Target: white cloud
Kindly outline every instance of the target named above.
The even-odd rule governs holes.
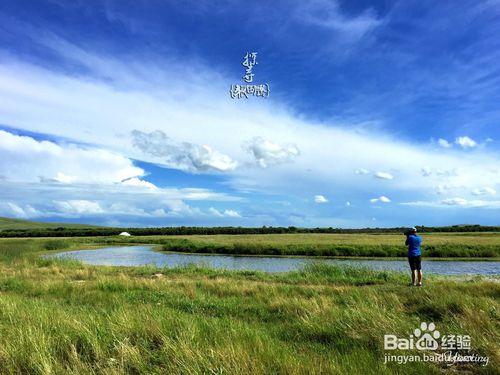
[[[388,197],[384,196],[379,196],[381,197],[375,198],[370,199],[370,202],[373,203],[381,202],[384,203],[390,203],[391,201]]]
[[[456,138],[455,143],[463,148],[473,148],[477,146],[477,142],[467,136],[464,136]]]
[[[242,218],[241,217],[241,216],[237,211],[229,209],[227,209],[223,211],[221,211],[215,208],[211,207],[210,209],[209,207],[209,213],[214,216],[219,217]]]
[[[157,209],[153,210],[153,214],[148,214],[155,216],[162,215],[165,217],[181,218],[190,217],[200,217],[204,215],[203,211],[200,208],[191,206],[187,204],[181,200],[171,200],[169,201],[163,201],[163,205],[165,206],[165,209],[160,209],[160,211]]]
[[[449,194],[455,191],[459,191],[461,188],[461,186],[457,185],[444,184],[440,184],[435,187],[435,191],[437,195]]]
[[[167,212],[162,208],[158,209],[156,209],[151,212],[152,216],[159,217],[165,217],[167,216]]]
[[[157,187],[153,184],[147,181],[134,177],[122,181],[122,185],[135,187],[142,188],[153,189],[157,189]]]
[[[472,192],[473,195],[494,195],[496,194],[496,190],[490,187],[484,187],[482,188],[474,189]]]
[[[26,215],[25,211],[21,207],[14,203],[9,202],[6,204],[7,206],[15,217],[25,217]]]
[[[467,204],[467,200],[466,199],[455,197],[457,198],[450,198],[442,200],[441,203],[445,205],[455,205],[462,206]]]
[[[387,172],[376,172],[373,176],[379,179],[391,180],[394,179],[394,176],[391,174]]]
[[[61,172],[57,172],[56,176],[54,178],[55,181],[67,184],[69,184],[77,182],[77,177],[73,176],[69,176]]]
[[[329,201],[325,196],[321,195],[315,195],[314,199],[315,203],[316,203],[320,204],[329,202]]]
[[[0,215],[3,216],[19,218],[27,219],[27,218],[40,216],[40,213],[34,208],[30,205],[26,205],[22,206],[13,202],[0,202]]]
[[[100,214],[105,213],[98,202],[86,200],[70,200],[68,201],[55,201],[54,203],[58,210],[64,213],[71,214],[88,214],[86,215]]]
[[[202,200],[215,201],[237,201],[241,199],[238,197],[216,192],[208,189],[200,188],[184,188],[182,189],[168,189],[169,192],[178,191],[179,197],[180,199],[198,201]],[[167,189],[163,189],[163,191],[167,191]]]
[[[355,170],[355,174],[361,175],[365,175],[369,173],[370,172],[366,169],[362,168],[359,168]]]
[[[421,207],[446,208],[446,207],[451,208],[473,208],[496,209],[500,209],[500,200],[469,200],[458,197],[453,198],[449,198],[439,201],[422,201],[404,202],[399,204],[403,205]]]
[[[189,205],[177,197],[158,194],[159,187],[149,194],[146,190],[143,194],[131,193],[123,190],[117,194],[102,191],[98,188],[92,192],[96,200],[75,199],[55,200],[39,203],[39,210],[28,204],[22,204],[10,201],[0,203],[0,215],[28,219],[32,219],[41,217],[70,218],[103,217],[135,217],[143,219],[205,219],[210,217],[233,218],[243,218],[237,210],[232,209],[218,210],[212,207],[206,211]],[[45,191],[40,192],[48,198],[58,196],[68,196],[68,189],[62,192],[49,190]],[[25,197],[29,199],[33,197]]]
[[[197,207],[190,206],[183,201],[178,199],[166,199],[159,200],[154,198],[148,201],[135,200],[131,202],[129,197],[117,196],[103,196],[98,193],[100,201],[83,200],[79,199],[61,200],[55,200],[51,202],[46,202],[43,209],[38,210],[29,205],[22,207],[18,204],[10,202],[0,202],[0,214],[12,217],[16,217],[30,219],[38,217],[56,217],[77,218],[103,216],[118,217],[134,217],[154,219],[157,218],[204,218],[211,216],[230,218],[242,218],[239,212],[233,209],[218,210],[212,207],[208,211],[204,211]],[[140,208],[137,203],[142,204]],[[135,195],[138,193],[131,193]]]
[[[163,207],[161,208],[155,208],[150,206],[146,208],[139,207],[122,202],[113,203],[106,207],[105,210],[106,215],[139,217],[144,218],[168,218],[201,217],[205,214],[199,208],[191,206],[182,201],[164,201],[160,203]]]
[[[446,193],[447,189],[447,187],[443,185],[438,185],[437,187],[436,185],[435,191],[436,189],[436,194],[441,195]]]
[[[117,153],[94,147],[85,148],[78,145],[65,143],[60,145],[49,141],[38,141],[31,137],[15,135],[6,131],[0,130],[0,170],[3,178],[12,181],[35,182],[50,180],[65,183],[111,183],[120,182],[125,179],[143,175],[144,171],[140,168],[134,166],[131,160]]]
[[[272,142],[261,137],[255,137],[244,144],[244,149],[253,156],[256,162],[260,167],[265,168],[271,165],[279,164],[292,161],[294,159],[300,154],[300,152],[297,146],[293,144],[280,145]]]
[[[130,186],[121,183],[111,184],[62,184],[55,182],[30,183],[12,182],[0,179],[0,191],[3,202],[0,201],[0,215],[11,217],[30,218],[44,217],[63,218],[106,217],[111,223],[114,219],[114,225],[118,225],[117,219],[122,220],[127,217],[154,218],[200,218],[209,216],[200,209],[189,205],[187,201],[221,201],[236,202],[242,198],[199,188],[152,188],[138,180]],[[227,211],[228,218],[234,213]],[[141,222],[133,224],[141,226]]]
[[[241,217],[241,216],[238,212],[234,210],[226,209],[225,211],[224,209],[224,213],[227,217],[231,217],[236,218]]]
[[[170,167],[184,170],[197,172],[214,170],[219,171],[229,171],[237,167],[237,162],[233,160],[228,156],[221,153],[207,145],[199,145],[188,142],[177,143],[170,138],[161,130],[157,130],[147,133],[137,130],[133,130],[132,134],[134,146],[141,150],[143,153],[148,154],[160,159],[162,163]]]
[[[438,141],[439,146],[443,147],[444,148],[451,148],[452,146],[452,144],[446,140],[441,138],[439,138]]]
[[[154,214],[148,212],[146,209],[133,205],[127,204],[123,202],[114,202],[105,207],[105,214],[108,215],[134,216],[141,217],[146,217]],[[162,209],[157,209],[153,211],[157,215],[159,215],[166,212]]]

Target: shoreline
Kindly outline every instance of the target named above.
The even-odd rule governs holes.
[[[161,250],[157,248],[162,246],[161,244],[135,243],[121,243],[117,244],[100,244],[85,246],[76,249],[68,249],[48,250],[41,252],[41,255],[49,254],[55,252],[71,252],[85,250],[96,250],[114,247],[149,247],[156,252],[187,255],[210,256],[250,257],[261,258],[289,258],[312,259],[328,259],[351,260],[377,260],[400,261],[406,261],[408,257],[392,257],[356,256],[346,256],[298,255],[286,254],[282,255],[268,254],[243,254],[215,253]],[[470,261],[493,262],[500,262],[500,257],[430,257],[422,256],[422,261]]]

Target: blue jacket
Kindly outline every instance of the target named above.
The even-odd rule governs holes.
[[[407,238],[405,243],[408,247],[408,256],[420,256],[421,254],[421,248],[422,238],[418,235],[414,234],[410,234]]]

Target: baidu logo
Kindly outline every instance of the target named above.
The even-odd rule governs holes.
[[[460,364],[475,364],[483,366],[487,366],[489,362],[489,357],[477,353],[471,352],[471,338],[469,335],[443,334],[437,330],[434,323],[421,322],[419,326],[407,337],[400,338],[393,334],[388,334],[384,335],[384,349],[387,351],[415,351],[411,353],[386,352],[384,355],[384,364],[392,362],[402,365],[412,362],[430,362],[446,364],[448,366]]]
[[[399,338],[394,335],[384,335],[384,350],[395,350],[397,349],[404,350],[418,349],[416,350],[436,350],[439,346],[439,342],[437,341],[441,336],[440,332],[436,328],[434,323],[430,323],[422,322],[419,327],[414,330],[412,335],[408,338]]]

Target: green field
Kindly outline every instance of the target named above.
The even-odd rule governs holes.
[[[261,235],[197,235],[175,236],[142,236],[122,237],[118,236],[104,237],[75,237],[47,239],[39,238],[48,245],[48,250],[65,247],[78,243],[86,246],[124,244],[149,244],[158,245],[165,251],[217,254],[278,255],[376,257],[406,257],[407,250],[404,244],[405,236],[396,234],[263,234]],[[491,259],[500,257],[500,232],[490,233],[440,233],[422,234],[423,240],[423,256],[435,258],[453,257],[466,258],[480,258]]]
[[[90,245],[90,239],[0,239],[0,373],[39,374],[121,374],[126,373],[149,374],[373,374],[410,374],[473,373],[496,374],[500,364],[498,345],[500,341],[500,285],[497,280],[476,278],[468,281],[439,277],[427,278],[425,288],[408,287],[406,278],[399,274],[346,268],[317,266],[298,272],[274,275],[255,272],[231,272],[189,267],[173,269],[110,267],[92,267],[75,262],[39,258],[41,253]],[[421,321],[434,322],[442,333],[471,335],[473,353],[490,357],[488,366],[457,365],[442,367],[432,363],[415,363],[411,365],[384,364],[383,335],[389,333],[407,337]]]
[[[212,235],[156,236],[108,237],[81,239],[90,243],[112,244],[125,243],[160,244],[165,251],[204,253],[266,255],[343,256],[394,257],[406,256],[407,251],[404,244],[405,236],[396,234],[263,234],[261,235]],[[500,256],[500,232],[491,233],[441,233],[423,234],[423,254],[427,257],[470,257],[493,258]]]

